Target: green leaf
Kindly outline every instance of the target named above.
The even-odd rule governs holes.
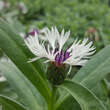
[[[4,89],[4,86],[5,88],[8,84],[6,80],[1,81],[2,80],[0,80],[0,91],[3,89]],[[0,76],[0,78],[1,79],[1,77],[4,77],[2,76]],[[1,73],[0,72],[0,74],[1,74]]]
[[[1,62],[0,65],[0,69],[5,77],[6,77],[8,81],[13,88],[15,90],[19,97],[22,103],[24,103],[25,107],[26,106],[31,110],[43,110],[45,103],[43,102],[45,102],[42,97],[41,97],[39,93],[36,89],[26,78],[19,70],[11,61],[7,61],[9,62]]]
[[[109,110],[110,106],[110,104],[109,93],[107,85],[107,80],[105,79],[101,81],[92,89],[92,90],[95,95],[103,102],[107,109],[108,110]]]
[[[107,80],[103,80],[99,82],[92,90],[95,95],[101,100],[105,103],[106,103],[108,96],[108,90],[107,86],[105,82]]]
[[[102,102],[101,104],[101,101],[97,99],[97,97],[91,92],[86,88],[81,85],[71,81],[66,81],[59,87],[61,87],[67,90],[76,100],[80,105],[82,109],[83,110],[106,110],[106,109],[103,104]]]
[[[110,46],[108,46],[106,47],[98,53],[92,57],[93,58],[89,61],[88,62],[85,66],[81,68],[79,72],[77,73],[73,79],[74,81],[80,83],[90,89],[91,89],[101,80],[109,73],[110,73],[110,65],[109,67],[110,63]]]
[[[108,46],[102,50],[94,56],[93,56],[91,60],[89,60],[87,64],[83,67],[81,68],[79,72],[74,76],[72,80],[78,83],[80,83],[90,89],[94,88],[99,81],[100,83],[100,79],[101,81],[105,76],[107,74],[110,72],[110,66],[109,68],[110,62],[110,46]],[[59,100],[61,100],[59,107],[66,104],[69,100],[71,100],[69,97],[71,96],[67,94],[67,95],[64,100],[62,98],[62,101],[59,97]]]
[[[14,99],[18,98],[17,97],[17,96],[14,90],[12,90],[12,89],[7,81],[8,80],[3,80],[5,81],[0,81],[0,94],[3,95],[10,97]],[[1,70],[0,69],[0,71],[1,71]]]
[[[27,109],[23,107],[24,106],[15,101],[7,97],[3,96],[0,95],[0,104],[2,109],[5,110],[27,110]]]
[[[0,29],[0,48],[2,48],[2,49],[6,54],[15,64],[20,70],[30,81],[39,91],[43,97],[44,97],[47,102],[48,102],[51,94],[50,89],[49,89],[47,81],[45,80],[44,79],[36,69],[35,66],[34,67],[32,63],[27,63],[27,59],[28,60],[26,55],[19,45],[15,42],[16,41],[12,39],[14,36],[14,34],[12,34],[12,37],[9,33],[8,35],[6,31],[5,33],[4,31]],[[8,32],[9,30],[8,29],[10,28],[7,28]]]
[[[12,26],[12,24],[1,19],[0,20],[0,29],[4,31],[8,36],[9,34],[9,36],[12,41],[13,39],[16,44],[16,45],[20,46],[19,47],[23,52],[27,58],[27,62],[29,59],[29,58],[33,56],[29,50],[29,49],[25,47],[24,43],[24,39],[20,37],[19,33],[20,35],[20,33],[18,29],[19,27],[20,29],[20,31],[23,27],[18,25],[17,29],[13,24]],[[33,65],[44,79],[45,79],[45,72],[43,71],[43,67],[41,63],[39,61],[35,61],[37,62],[32,63]],[[24,29],[21,31],[24,32]]]
[[[69,92],[68,94],[67,91],[64,90],[66,89],[63,89],[63,91],[61,87],[62,92],[60,95],[62,95],[58,101],[56,103],[56,110],[81,110],[80,106],[74,98],[70,95],[69,96]],[[65,91],[66,92],[65,94],[63,93]],[[66,105],[68,106],[65,106]]]

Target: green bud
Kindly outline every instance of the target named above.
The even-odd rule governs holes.
[[[64,82],[64,78],[65,79],[67,75],[68,69],[66,66],[67,65],[63,65],[57,66],[56,65],[51,63],[52,64],[49,64],[47,71],[47,77],[50,82],[54,85],[59,85]]]

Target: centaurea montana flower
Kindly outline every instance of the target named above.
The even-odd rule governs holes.
[[[70,65],[70,68],[68,73],[70,73],[72,65],[73,66],[82,66],[87,62],[90,57],[95,51],[95,47],[94,47],[92,42],[89,42],[88,44],[88,39],[86,38],[85,37],[83,41],[81,40],[75,39],[71,45],[65,49],[64,50],[64,45],[68,39],[70,34],[70,31],[66,32],[64,32],[64,28],[61,33],[59,33],[56,27],[52,27],[50,30],[46,27],[41,30],[34,30],[28,34],[30,35],[24,39],[26,40],[24,40],[27,46],[30,50],[36,57],[30,60],[29,62],[32,62],[37,60],[41,58],[47,58],[46,62],[52,62],[56,65],[54,66],[60,66],[66,64]]]

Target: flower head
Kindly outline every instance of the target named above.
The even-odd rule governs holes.
[[[86,38],[82,41],[77,39],[73,41],[73,44],[65,49],[64,50],[64,46],[69,37],[70,33],[70,31],[66,32],[64,32],[64,28],[61,33],[59,33],[56,27],[53,27],[49,30],[48,28],[44,28],[41,30],[33,30],[33,31],[29,33],[28,37],[26,37],[24,41],[32,53],[36,56],[35,58],[30,60],[30,61],[34,61],[40,58],[47,58],[46,62],[55,62],[53,63],[57,66],[60,66],[64,64],[67,64],[71,66],[76,65],[81,65],[81,66],[85,64],[89,58],[95,51],[95,47],[94,47],[92,42],[89,42],[88,44],[88,39]]]

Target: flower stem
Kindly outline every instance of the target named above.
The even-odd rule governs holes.
[[[55,106],[56,96],[56,87],[54,86],[52,86],[52,93],[49,106],[48,109],[49,110],[55,110]]]

